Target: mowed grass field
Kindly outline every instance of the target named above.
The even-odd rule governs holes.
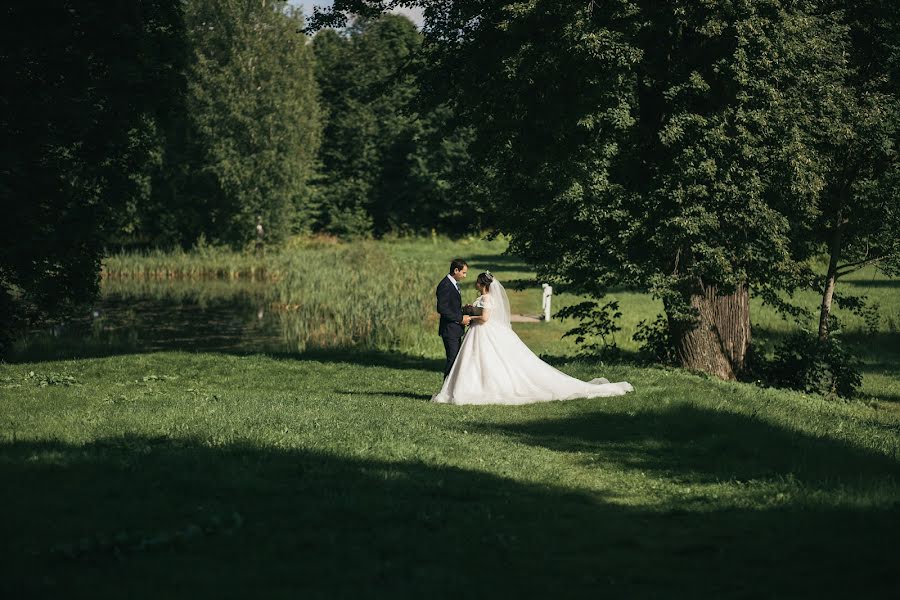
[[[516,324],[516,330],[533,349],[574,377],[631,381],[636,391],[627,396],[510,407],[458,407],[430,404],[430,396],[440,387],[442,352],[426,315],[408,326],[421,329],[421,339],[399,338],[408,346],[328,348],[250,354],[232,351],[145,351],[139,347],[35,356],[33,348],[0,367],[0,524],[3,597],[226,597],[624,597],[895,597],[899,583],[895,557],[900,535],[900,386],[897,282],[866,271],[849,281],[880,304],[881,321],[874,334],[846,315],[844,335],[864,353],[863,396],[848,402],[743,383],[727,383],[671,368],[603,363],[577,358],[572,340],[559,337],[572,323]],[[486,268],[505,281],[534,277],[525,264],[502,254],[502,242],[416,240],[379,243],[377,255],[422,273],[398,286],[381,279],[390,294],[415,307],[408,320],[431,303],[432,289],[454,255],[469,258],[474,274]],[[641,294],[618,293],[625,314],[619,345],[633,351],[628,328],[656,313],[655,301]],[[763,343],[789,330],[778,318],[755,304],[753,319]],[[538,314],[540,288],[511,293],[514,313]],[[561,293],[556,306],[579,299]],[[473,276],[462,293],[474,298]]]

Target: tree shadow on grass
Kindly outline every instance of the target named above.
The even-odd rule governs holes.
[[[474,255],[465,259],[470,264],[470,268],[474,270],[476,274],[485,270],[506,271],[524,271],[529,272],[534,269],[525,263],[521,258],[516,256],[496,254],[497,255]]]
[[[0,553],[8,573],[0,585],[4,597],[144,598],[249,597],[454,597],[771,597],[889,597],[897,582],[894,555],[900,512],[865,507],[812,509],[792,502],[767,510],[685,510],[670,506],[628,507],[601,493],[524,483],[482,472],[420,463],[350,458],[301,449],[264,448],[240,441],[219,445],[190,439],[125,436],[78,444],[55,442],[9,442],[0,445],[3,547]],[[624,420],[610,425],[593,418],[498,428],[510,435],[561,450],[596,446],[611,433],[620,443],[634,438],[672,440],[672,426],[685,463],[658,455],[635,461],[633,467],[657,465],[690,481],[705,469],[691,453],[686,419],[703,415],[683,413],[661,419],[646,431]],[[800,443],[821,463],[864,467],[860,478],[885,468],[878,460],[869,465],[847,447],[812,440]],[[765,453],[766,461],[793,447],[783,438]],[[782,434],[755,429],[761,446]],[[743,470],[741,476],[764,475],[764,469]]]
[[[874,356],[885,354],[900,354],[900,331],[879,331],[873,332],[853,330],[851,331],[843,331],[838,334],[841,340],[862,353]],[[753,332],[755,337],[754,344],[761,344],[766,348],[770,348],[787,340],[794,333],[781,330],[776,330],[760,326],[755,326]]]
[[[312,349],[300,352],[272,351],[247,349],[233,344],[221,343],[215,336],[184,343],[178,342],[155,344],[123,344],[119,345],[61,344],[16,354],[6,359],[9,364],[100,358],[115,356],[136,355],[170,351],[196,353],[217,353],[238,356],[263,355],[277,360],[302,361],[306,360],[328,363],[344,363],[370,367],[383,367],[402,370],[424,370],[443,373],[444,359],[427,358],[398,351],[388,351],[360,348],[332,349]]]
[[[723,410],[713,411],[681,405],[651,412],[593,412],[560,419],[498,425],[483,425],[480,430],[513,437],[519,442],[563,452],[576,452],[660,476],[700,484],[720,482],[777,479],[795,480],[819,489],[864,486],[877,482],[900,483],[900,463],[885,456],[826,438],[811,436]],[[897,441],[898,430],[884,431],[886,437]]]
[[[362,388],[357,390],[351,390],[343,389],[335,390],[336,393],[341,394],[349,394],[370,395],[394,398],[401,397],[416,400],[421,400],[430,401],[432,396],[425,394],[418,394],[409,392],[397,391],[375,391]]]
[[[872,402],[882,402],[892,404],[900,404],[900,394],[892,393],[880,393],[874,394],[864,392],[858,395],[860,400]]]
[[[866,362],[884,368],[892,368],[896,374],[900,375],[900,332],[887,332],[883,331],[872,333],[856,331],[842,334],[843,339],[855,349]]]
[[[311,350],[295,353],[267,353],[266,355],[277,359],[290,360],[308,360],[327,363],[344,363],[368,367],[382,367],[401,370],[422,370],[443,373],[445,359],[429,358],[408,354],[398,351],[386,351],[367,349],[353,349],[343,350],[337,349],[335,350]]]
[[[854,287],[871,288],[895,288],[900,289],[900,278],[890,279],[880,278],[878,279],[845,279],[840,282],[843,285],[849,285]]]

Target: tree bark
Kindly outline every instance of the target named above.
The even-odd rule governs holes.
[[[823,293],[820,315],[818,338],[820,342],[826,341],[829,336],[829,319],[836,282],[838,275],[838,264],[840,256],[842,231],[843,220],[842,211],[838,210],[834,223],[834,228],[831,239],[829,243],[829,265],[824,288]]]
[[[706,372],[726,380],[735,380],[743,370],[751,339],[748,289],[745,284],[738,287],[729,295],[720,295],[717,286],[700,284],[699,289],[691,296],[690,303],[697,313],[697,320],[689,326],[675,328],[674,337],[677,357],[683,367]]]

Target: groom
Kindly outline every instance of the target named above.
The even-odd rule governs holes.
[[[446,364],[444,372],[444,379],[448,376],[459,352],[465,325],[469,325],[471,316],[462,314],[462,303],[459,282],[467,276],[468,266],[464,260],[458,258],[451,261],[449,274],[438,284],[436,291],[437,305],[437,311],[440,315],[439,329],[438,333],[442,337],[446,355]]]

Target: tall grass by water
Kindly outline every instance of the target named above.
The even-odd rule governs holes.
[[[398,260],[377,243],[370,241],[341,244],[324,240],[317,243],[292,243],[260,253],[236,251],[220,247],[202,246],[190,252],[178,250],[113,255],[104,262],[105,288],[111,293],[142,290],[167,297],[190,296],[190,286],[141,284],[147,281],[204,281],[197,289],[206,288],[208,282],[221,291],[223,281],[260,281],[264,285],[252,291],[278,320],[286,343],[291,350],[350,348],[392,350],[403,349],[421,354],[432,351],[438,341],[422,338],[421,331],[433,321],[431,302],[418,293],[429,285],[432,275],[409,261]],[[253,288],[239,287],[240,293]]]
[[[279,275],[273,285],[273,307],[277,310],[286,339],[298,351],[314,348],[323,349],[358,347],[367,349],[398,350],[422,354],[426,349],[422,331],[436,324],[430,297],[420,292],[431,284],[432,276],[415,265],[400,262],[375,243],[365,242],[323,250],[298,250],[279,256],[276,269]]]
[[[442,348],[436,336],[437,316],[434,311],[434,286],[445,273],[450,259],[464,252],[484,269],[497,266],[486,258],[499,259],[507,243],[502,240],[490,242],[474,238],[462,240],[435,239],[399,239],[375,242],[368,239],[344,244],[328,238],[296,239],[261,253],[236,251],[227,248],[202,245],[191,251],[179,250],[116,254],[103,261],[104,289],[111,294],[155,295],[167,299],[191,298],[192,283],[183,285],[175,282],[204,282],[195,286],[202,297],[210,287],[227,294],[255,293],[278,320],[285,341],[291,350],[351,348],[402,351],[420,356],[437,354]],[[505,269],[503,277],[523,277],[528,269],[520,263],[513,270]],[[468,301],[474,300],[474,277],[463,285]],[[262,282],[262,287],[238,285],[231,282]],[[501,270],[509,264],[501,258],[498,264]]]
[[[272,277],[273,273],[267,268],[270,262],[265,254],[242,252],[223,247],[202,244],[190,250],[179,249],[165,250],[156,249],[139,252],[122,252],[110,255],[103,262],[101,277],[112,279],[227,279],[232,280],[239,279],[262,280]]]

